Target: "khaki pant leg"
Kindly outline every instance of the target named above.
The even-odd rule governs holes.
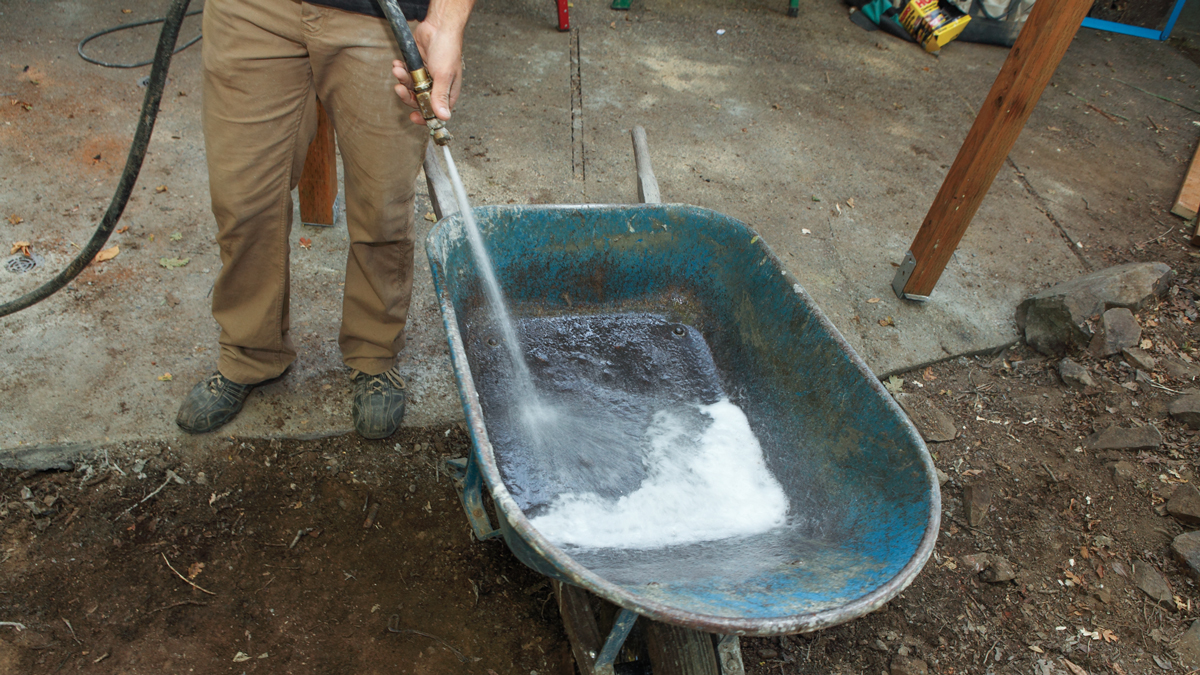
[[[347,366],[372,375],[390,369],[405,343],[404,330],[411,298],[414,260],[414,210],[415,182],[423,160],[428,130],[408,120],[409,109],[400,102],[393,89],[397,82],[391,73],[392,59],[402,58],[386,20],[319,6],[304,4],[308,46],[316,90],[333,123],[343,162],[349,247],[339,343]]]
[[[212,292],[212,313],[221,327],[218,371],[236,383],[251,384],[280,375],[297,355],[289,336],[289,237],[292,219],[291,190],[298,182],[307,146],[315,132],[316,118],[312,77],[303,36],[300,4],[291,0],[207,0],[203,21],[203,121],[212,205],[218,228],[217,240],[223,265]]]

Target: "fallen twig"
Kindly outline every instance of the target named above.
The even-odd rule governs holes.
[[[292,542],[287,548],[293,549],[301,539],[305,535],[312,531],[313,528],[304,528],[298,530]]]
[[[26,627],[23,623],[8,621],[0,621],[0,627],[13,627],[19,632],[26,629]]]
[[[115,521],[126,515],[138,506],[155,496],[169,484],[173,480],[179,480],[178,476],[171,470],[166,471],[166,478],[163,483],[158,488],[138,502],[134,504],[117,516],[114,520]]]
[[[1043,460],[1040,464],[1047,473],[1054,483],[1060,482],[1053,472]]]
[[[62,619],[68,628],[70,632],[72,637],[77,643],[81,645],[83,644],[78,638],[73,628],[68,620],[64,618]]]
[[[463,663],[468,663],[472,660],[460,652],[443,639],[435,635],[412,629],[399,628],[399,614],[394,614],[389,618],[389,622],[387,628],[388,632],[403,634],[405,633],[419,635],[436,641],[445,647],[450,651]]]
[[[1155,388],[1174,394],[1182,394],[1183,392],[1172,389],[1148,379],[1143,381]]]
[[[1150,243],[1158,242],[1160,240],[1172,231],[1176,227],[1172,225],[1167,227],[1167,228],[1163,233],[1156,237],[1137,244],[1134,246],[1140,247]],[[1156,220],[1161,226],[1162,223]]]
[[[1164,101],[1170,102],[1194,113],[1200,114],[1200,110],[1185,105],[1176,100],[1147,90],[1116,78],[1112,78],[1113,80]]]
[[[176,570],[171,564],[165,555],[165,553],[161,553],[162,558],[170,570],[175,573],[178,577],[193,587],[207,594],[215,596],[216,594],[199,586]]]
[[[148,615],[178,607],[187,605],[204,606],[209,606],[205,603],[192,600],[186,600],[179,602],[170,605],[158,608],[149,612]]]

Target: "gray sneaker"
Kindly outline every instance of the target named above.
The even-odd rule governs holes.
[[[405,383],[398,372],[395,366],[379,375],[369,375],[357,371],[353,377],[354,387],[352,414],[356,431],[366,439],[381,439],[392,435],[399,427],[404,416],[406,401]]]
[[[176,420],[177,425],[185,431],[191,433],[203,433],[211,431],[230,421],[241,409],[247,397],[256,385],[245,385],[234,383],[217,372],[208,378],[196,384],[181,404]]]

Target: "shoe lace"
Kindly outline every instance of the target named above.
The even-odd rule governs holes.
[[[221,383],[222,376],[218,373],[211,376],[205,383],[206,388],[214,395],[219,394],[222,388]]]
[[[381,393],[390,386],[397,389],[405,389],[406,385],[395,367],[377,375],[369,376],[367,384],[368,389],[374,393]]]

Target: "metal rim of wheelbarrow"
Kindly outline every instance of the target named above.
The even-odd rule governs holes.
[[[581,564],[534,528],[504,484],[487,434],[478,393],[471,375],[465,345],[457,328],[457,314],[448,291],[443,263],[429,244],[449,221],[461,221],[456,214],[437,223],[427,236],[427,246],[436,293],[448,339],[452,364],[458,379],[459,391],[473,444],[472,449],[497,510],[497,517],[506,519],[512,528],[535,552],[562,572],[570,581],[621,607],[630,609],[651,619],[713,633],[746,636],[764,636],[810,632],[837,625],[874,611],[903,591],[916,577],[932,553],[940,527],[941,501],[935,466],[923,440],[910,420],[833,324],[818,309],[813,315],[891,411],[901,421],[923,464],[929,487],[929,517],[921,542],[900,572],[870,593],[833,609],[776,618],[738,618],[699,613],[681,609],[629,592],[619,585],[608,581]],[[798,295],[807,301],[813,300],[760,237],[755,236],[752,243],[793,283]],[[581,211],[631,207],[620,205],[553,205],[546,208]],[[699,211],[709,211],[696,206],[657,204],[638,208],[679,207]],[[750,234],[754,231],[743,223],[733,220]]]

